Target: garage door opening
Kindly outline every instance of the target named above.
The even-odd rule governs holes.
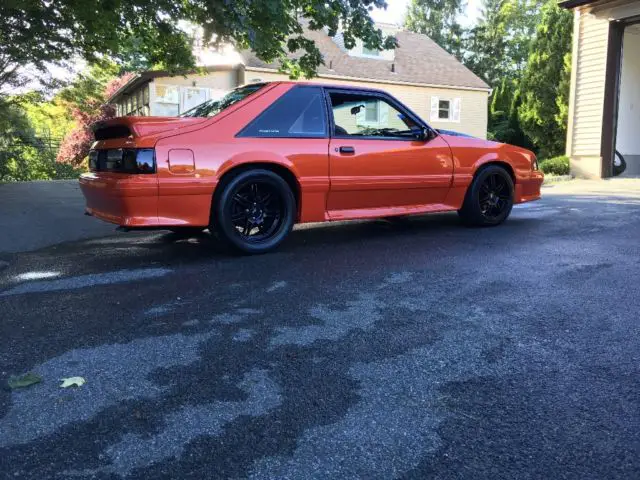
[[[622,45],[622,54],[616,128],[615,149],[623,158],[626,163],[626,170],[619,176],[630,177],[640,177],[640,24],[633,24],[625,27]],[[618,160],[614,159],[613,172],[615,176],[617,164],[620,160],[617,154]]]

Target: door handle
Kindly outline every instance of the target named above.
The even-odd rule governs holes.
[[[355,148],[351,146],[340,146],[339,148],[339,152],[343,154],[354,154],[355,152]]]

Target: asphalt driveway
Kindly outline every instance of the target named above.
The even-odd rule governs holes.
[[[545,188],[543,201],[517,207],[506,225],[489,229],[462,228],[454,214],[298,228],[278,252],[258,257],[230,257],[207,235],[185,240],[163,232],[130,234],[86,232],[87,238],[22,253],[3,251],[0,272],[0,380],[5,386],[8,375],[36,371],[45,381],[23,390],[0,389],[0,478],[294,478],[436,478],[440,479],[639,478],[640,467],[640,180],[574,182]],[[87,383],[76,389],[60,389],[60,378],[82,375]]]
[[[37,249],[69,241],[114,234],[114,227],[83,215],[84,209],[84,200],[77,180],[61,180],[57,181],[27,182],[0,184],[0,256],[4,253],[12,253]]]

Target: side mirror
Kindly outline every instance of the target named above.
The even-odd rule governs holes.
[[[427,141],[434,137],[432,131],[428,128],[424,127],[416,127],[412,129],[414,133],[414,137],[419,141]]]
[[[362,109],[365,108],[365,105],[357,105],[359,106],[352,107],[350,110],[351,115],[355,115],[359,114]]]

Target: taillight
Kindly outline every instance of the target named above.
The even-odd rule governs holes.
[[[103,150],[91,150],[89,154],[89,167],[91,171],[97,171],[140,174],[155,173],[155,158],[153,149],[107,149]]]

